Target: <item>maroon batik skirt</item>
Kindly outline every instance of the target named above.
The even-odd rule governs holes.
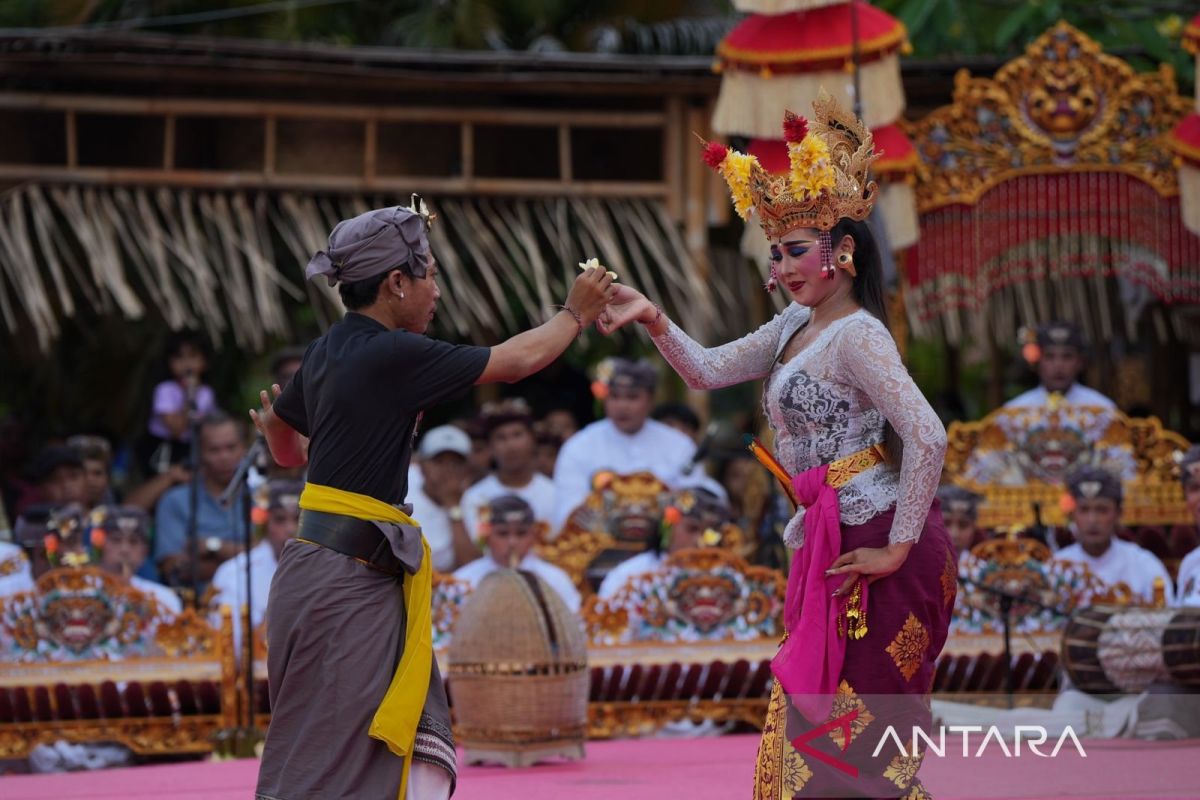
[[[754,800],[784,800],[795,797],[929,797],[916,777],[922,756],[911,754],[912,726],[930,726],[929,698],[938,656],[945,643],[956,593],[957,567],[953,547],[945,531],[939,506],[935,501],[921,534],[899,571],[870,584],[867,601],[867,635],[848,642],[830,720],[845,718],[846,711],[857,710],[857,717],[849,723],[850,745],[843,751],[845,727],[840,725],[807,740],[798,752],[791,740],[822,725],[804,719],[791,705],[778,683],[774,684],[757,757]],[[858,526],[843,526],[841,552],[887,546],[894,514],[890,510]],[[840,769],[805,751],[814,748],[842,765]],[[883,736],[890,725],[897,737]],[[893,744],[896,739],[903,743],[904,753]]]

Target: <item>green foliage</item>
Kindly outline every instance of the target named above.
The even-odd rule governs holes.
[[[1129,60],[1137,69],[1155,69],[1160,62],[1174,66],[1183,93],[1189,91],[1195,78],[1192,57],[1181,49],[1179,37],[1188,20],[1197,10],[1194,3],[1183,0],[992,0],[875,0],[874,4],[901,19],[908,28],[914,58],[946,60],[985,56],[1012,57],[1019,55],[1032,40],[1063,18],[1099,42],[1106,50]]]

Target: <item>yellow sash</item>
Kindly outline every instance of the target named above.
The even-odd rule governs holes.
[[[368,735],[384,742],[392,753],[404,759],[399,798],[404,798],[412,761],[417,729],[428,691],[433,656],[431,619],[432,567],[429,545],[422,536],[423,557],[417,575],[404,574],[403,591],[407,620],[404,650],[389,687],[372,720]],[[419,523],[395,507],[372,497],[307,482],[299,500],[300,508],[367,520],[402,524],[417,527]]]

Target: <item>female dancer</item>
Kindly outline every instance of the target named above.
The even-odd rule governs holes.
[[[781,283],[794,301],[770,322],[738,341],[707,349],[696,343],[639,292],[623,286],[600,322],[607,332],[635,320],[644,324],[663,356],[693,389],[709,389],[766,377],[763,403],[779,455],[800,506],[785,535],[790,546],[799,548],[791,565],[785,609],[785,637],[772,666],[776,677],[757,761],[754,797],[775,800],[797,796],[926,796],[915,776],[921,760],[910,748],[914,725],[929,724],[927,700],[957,589],[953,551],[934,501],[946,445],[946,431],[905,370],[886,324],[878,250],[865,220],[875,202],[876,186],[866,175],[874,157],[871,133],[824,94],[814,104],[815,124],[789,114],[783,123],[792,167],[787,176],[771,176],[751,157],[709,143],[704,158],[728,180],[740,216],[756,215],[771,243],[769,290]],[[805,738],[830,720],[830,729]]]

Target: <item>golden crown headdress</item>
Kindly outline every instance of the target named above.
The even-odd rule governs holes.
[[[745,221],[755,214],[767,237],[775,237],[799,227],[810,227],[829,232],[842,217],[862,221],[868,217],[877,198],[877,183],[869,178],[870,165],[880,155],[874,152],[873,136],[863,122],[841,107],[823,88],[813,104],[814,118],[812,124],[789,111],[785,112],[783,130],[789,156],[789,171],[783,175],[773,175],[763,168],[753,155],[744,154],[715,142],[705,143],[704,160],[722,175],[730,189],[736,211]]]

